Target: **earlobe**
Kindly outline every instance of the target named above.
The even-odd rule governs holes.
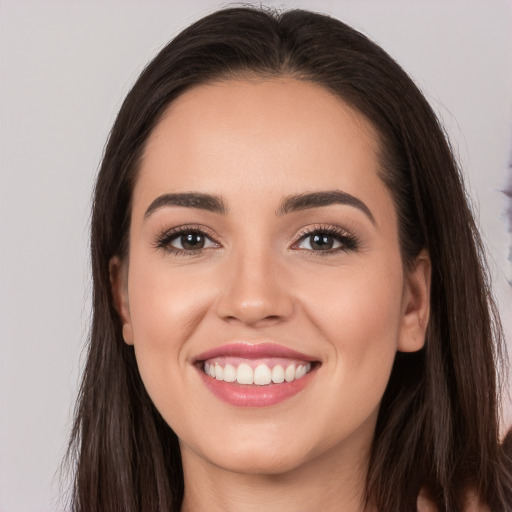
[[[402,304],[402,312],[401,325],[398,342],[398,351],[407,352],[414,352],[419,350],[424,347],[426,333],[430,312],[431,261],[427,252],[423,250],[416,259],[412,268],[405,276],[404,290]]]
[[[128,290],[126,276],[126,265],[121,261],[119,257],[115,256],[109,261],[109,270],[110,282],[114,306],[120,317],[123,325],[122,332],[124,340],[128,345],[133,345],[133,331],[130,314],[128,296]]]

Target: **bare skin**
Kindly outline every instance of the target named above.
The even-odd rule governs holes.
[[[111,260],[112,284],[126,342],[134,346],[140,372],[152,401],[180,439],[185,480],[185,495],[182,512],[205,510],[229,512],[309,512],[313,510],[356,512],[363,510],[365,477],[376,418],[396,351],[418,351],[423,345],[429,313],[430,261],[423,252],[410,272],[404,272],[400,254],[395,206],[379,175],[378,138],[372,126],[359,114],[320,86],[291,79],[227,81],[196,87],[174,101],[150,137],[134,191],[128,263]],[[217,398],[204,384],[196,363],[198,353],[226,344],[239,342],[254,344],[272,342],[311,356],[318,364],[306,387],[289,399],[268,407],[238,407]],[[156,208],[149,208],[162,195],[194,192],[222,199],[224,211],[160,202]],[[286,210],[286,201],[292,196],[336,191],[357,199]],[[183,246],[183,231],[192,235],[202,232],[200,244],[193,248]],[[315,233],[325,242],[323,246],[313,242]]]

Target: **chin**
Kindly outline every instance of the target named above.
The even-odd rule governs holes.
[[[221,443],[212,443],[195,451],[212,464],[231,472],[242,474],[276,475],[289,472],[301,466],[307,458],[308,451],[306,447],[301,447],[296,443],[287,443],[286,437],[273,438],[273,436],[258,437],[249,439],[231,439],[228,446],[225,440]]]
[[[256,448],[233,454],[222,461],[222,464],[216,464],[229,471],[241,474],[280,475],[291,472],[301,466],[304,462],[304,458],[291,453],[285,453],[281,448],[270,452]]]

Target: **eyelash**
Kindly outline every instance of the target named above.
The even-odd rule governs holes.
[[[336,226],[326,225],[317,225],[304,229],[299,235],[297,242],[294,243],[292,247],[317,234],[327,235],[334,238],[341,243],[341,247],[333,249],[315,251],[310,249],[296,249],[299,250],[308,250],[316,256],[322,257],[340,252],[346,252],[357,251],[360,245],[360,239],[355,235],[349,233],[345,230]],[[199,256],[206,248],[202,248],[194,250],[181,249],[171,246],[171,242],[180,236],[186,234],[197,234],[205,237],[218,246],[218,244],[208,230],[201,226],[194,225],[183,226],[164,231],[157,238],[154,245],[157,248],[162,249],[176,256]]]
[[[218,245],[218,244],[208,230],[201,226],[195,225],[190,225],[186,226],[183,226],[164,231],[158,236],[154,245],[156,248],[160,248],[176,256],[198,256],[206,249],[190,250],[176,248],[170,245],[173,240],[184,234],[199,234],[209,239]]]
[[[314,225],[303,230],[299,235],[298,241],[294,243],[294,246],[310,237],[311,237],[317,234],[327,235],[336,239],[341,243],[341,247],[333,249],[316,251],[310,250],[315,256],[319,256],[321,257],[334,254],[341,252],[348,252],[357,251],[360,245],[360,241],[358,237],[337,226],[327,225]]]

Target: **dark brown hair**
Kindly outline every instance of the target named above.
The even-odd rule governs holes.
[[[77,462],[72,508],[77,512],[179,511],[183,494],[183,477],[178,439],[153,406],[138,373],[133,348],[123,342],[120,319],[113,306],[109,280],[109,260],[115,255],[126,256],[132,192],[145,144],[169,103],[193,85],[244,76],[289,77],[314,82],[334,93],[366,117],[379,132],[382,176],[397,206],[402,257],[406,269],[423,248],[429,252],[432,264],[431,313],[425,348],[413,354],[398,353],[380,409],[367,478],[367,497],[382,511],[414,511],[419,490],[425,487],[441,512],[460,510],[464,492],[471,486],[494,512],[512,509],[512,485],[511,462],[499,442],[499,389],[496,370],[505,364],[503,337],[489,287],[480,239],[463,189],[462,180],[444,133],[426,100],[405,72],[382,49],[361,34],[334,18],[303,11],[277,13],[249,8],[235,8],[216,12],[192,24],[168,44],[145,69],[123,103],[110,135],[95,188],[91,240],[93,281],[93,318],[87,362],[80,391],[70,450]]]

